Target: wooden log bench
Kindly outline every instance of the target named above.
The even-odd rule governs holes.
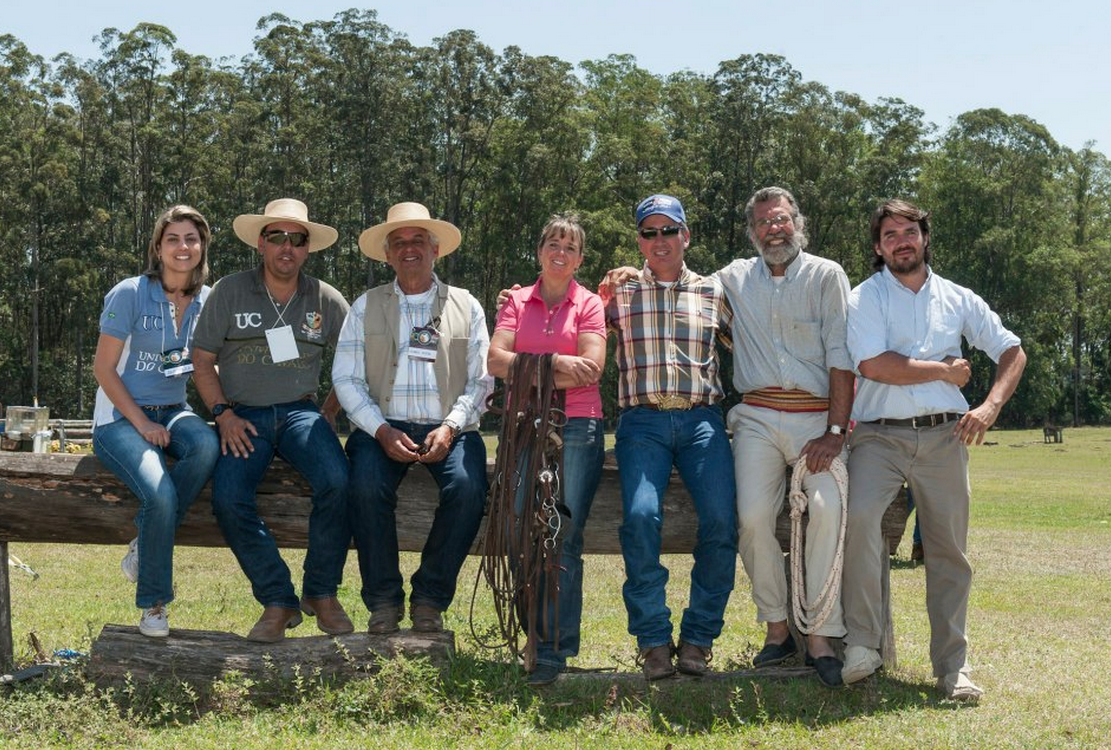
[[[8,542],[124,545],[136,534],[133,522],[139,502],[93,455],[39,454],[0,451],[0,560],[8,560]],[[311,491],[302,477],[284,462],[276,461],[258,488],[258,509],[281,548],[306,548]],[[421,551],[438,501],[438,491],[428,472],[416,467],[401,485],[397,518],[399,548],[403,551]],[[616,465],[609,454],[584,535],[584,554],[620,554],[618,531],[622,518],[620,487]],[[696,540],[697,520],[689,494],[676,474],[664,500],[663,553],[691,553]],[[179,529],[176,544],[219,548],[225,545],[211,509],[209,487],[205,488]],[[109,674],[119,669],[116,654],[134,652],[136,644],[173,654],[171,647],[138,636],[135,628],[108,625],[99,640],[110,645],[103,667]],[[11,667],[13,656],[8,566],[0,567],[0,670]],[[904,496],[889,506],[884,519],[884,533],[892,551],[902,537],[908,513]],[[247,640],[226,633],[222,641],[201,630],[186,634],[175,629],[172,642],[183,636],[205,643],[220,643],[228,653],[254,654]],[[789,550],[790,519],[786,510],[779,518],[777,533],[783,551]],[[400,644],[395,641],[387,647],[365,636],[354,646],[387,655]],[[292,639],[296,643],[317,639],[323,650],[334,649],[331,638],[322,635]],[[250,655],[238,660],[228,657],[232,669],[252,662]],[[453,650],[453,637],[443,654]],[[429,647],[440,654],[437,642]],[[97,646],[91,658],[97,661]]]

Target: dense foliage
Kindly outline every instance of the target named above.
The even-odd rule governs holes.
[[[1022,337],[1030,358],[1027,377],[1002,418],[1007,424],[1111,422],[1111,163],[1091,147],[1073,153],[1030,118],[989,108],[965,113],[939,134],[914,105],[891,98],[874,102],[806,80],[782,57],[759,54],[724,61],[712,76],[688,71],[654,76],[624,54],[574,65],[553,57],[530,57],[514,46],[497,54],[469,31],[455,31],[421,48],[378,21],[374,11],[349,10],[328,21],[296,22],[276,13],[260,20],[253,53],[240,60],[213,60],[178,49],[171,29],[151,24],[101,33],[99,59],[84,61],[65,54],[46,62],[9,34],[0,37],[0,251],[6,272],[0,279],[0,402],[28,404],[35,395],[58,416],[88,416],[95,387],[90,371],[102,296],[115,281],[142,271],[153,218],[168,204],[187,201],[207,215],[215,232],[211,260],[215,278],[254,265],[253,253],[231,233],[231,220],[283,195],[305,199],[314,218],[339,228],[340,244],[311,258],[309,269],[352,298],[389,271],[358,253],[357,235],[399,200],[419,200],[463,229],[464,248],[441,263],[441,277],[468,288],[491,310],[499,288],[535,277],[534,238],[549,213],[575,209],[588,227],[588,256],[579,277],[592,285],[607,267],[637,261],[631,210],[639,197],[662,190],[682,197],[695,235],[688,265],[705,273],[751,251],[744,233],[743,205],[755,188],[775,183],[793,189],[810,221],[811,251],[840,261],[855,284],[871,272],[867,217],[879,198],[909,196],[934,211],[934,266],[944,275],[976,289]],[[979,357],[968,397],[982,398],[994,371]],[[607,414],[613,414],[613,373],[609,372]]]

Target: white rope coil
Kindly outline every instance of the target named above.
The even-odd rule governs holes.
[[[805,453],[796,462],[793,470],[789,496],[791,524],[790,556],[791,560],[791,594],[793,614],[797,628],[804,636],[813,633],[823,626],[839,600],[844,559],[844,549],[848,510],[848,474],[843,461],[838,457],[834,458],[829,470],[833,477],[840,495],[841,518],[835,556],[828,575],[818,595],[808,602],[806,595],[802,542],[802,517],[808,507],[808,499],[802,488],[805,477],[810,473],[806,465]]]

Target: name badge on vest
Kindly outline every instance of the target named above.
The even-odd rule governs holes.
[[[408,356],[412,359],[423,361],[435,361],[440,335],[431,325],[422,327],[414,327],[410,334]]]
[[[300,356],[291,325],[287,325],[266,330],[265,332],[272,361],[276,364],[296,359]]]

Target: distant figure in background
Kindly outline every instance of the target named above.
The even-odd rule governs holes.
[[[530,685],[550,684],[565,667],[566,659],[577,655],[580,642],[583,570],[582,557],[583,531],[601,475],[604,456],[602,404],[598,383],[604,366],[606,347],[605,317],[600,297],[578,284],[573,276],[582,263],[585,250],[585,233],[576,216],[553,216],[542,230],[537,250],[541,273],[535,284],[512,292],[499,313],[488,356],[490,374],[505,379],[518,352],[533,354],[555,353],[555,387],[566,389],[564,410],[568,419],[563,429],[563,471],[562,500],[570,514],[561,530],[562,543],[559,578],[559,643],[554,642],[555,618],[551,607],[541,632],[543,637],[537,648],[537,665],[529,677]]]
[[[135,521],[138,532],[121,564],[123,574],[136,585],[136,604],[142,611],[138,630],[149,637],[168,637],[168,606],[174,600],[173,551],[176,529],[209,478],[220,451],[216,433],[186,405],[186,384],[192,372],[192,338],[198,317],[209,292],[207,254],[211,230],[199,211],[180,204],[164,211],[156,220],[148,251],[148,268],[142,275],[119,282],[105,297],[93,370],[99,385],[94,413],[93,444],[96,455],[139,498],[140,506]],[[172,469],[168,468],[167,457],[176,459]]]

